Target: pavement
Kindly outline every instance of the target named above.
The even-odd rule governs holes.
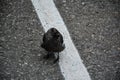
[[[120,80],[120,25],[120,1],[118,0],[63,0],[54,0],[55,3],[69,31],[73,41],[80,54],[79,54],[81,57],[92,79],[93,80]],[[40,47],[40,45],[42,42],[42,37],[44,33],[44,31],[39,19],[38,18],[33,6],[30,0],[0,0],[0,80],[64,80],[64,79],[60,71],[59,65],[57,64],[53,64],[53,59],[48,60],[44,60],[43,57],[47,52]]]
[[[118,73],[115,73],[120,69],[118,69],[120,66],[120,1],[118,0],[76,0],[61,0],[63,1],[58,0],[54,0],[58,9],[62,16],[65,23],[70,33],[74,43],[79,52],[82,59],[89,72],[92,79],[93,80],[116,80],[115,78]],[[119,79],[117,80],[120,80],[120,76]]]
[[[1,14],[1,31],[1,36],[0,40],[1,44],[0,49],[1,53],[0,54],[0,80],[65,80],[60,72],[60,70],[58,64],[53,64],[53,59],[49,60],[47,60],[43,59],[43,56],[46,55],[47,51],[46,53],[40,46],[42,42],[42,38],[44,31],[38,18],[36,13],[30,0],[2,0],[1,3],[2,4],[0,8],[1,8],[2,13]]]

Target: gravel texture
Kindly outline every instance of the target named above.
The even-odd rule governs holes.
[[[120,80],[120,1],[118,0],[54,0],[58,9],[66,24],[75,45],[79,52],[81,57],[83,60],[83,62],[87,68],[92,80]],[[45,60],[44,61],[43,56],[47,53],[39,46],[42,42],[42,38],[44,31],[32,5],[30,1],[31,0],[0,0],[0,80],[64,80],[63,76],[61,75],[60,70],[58,64],[53,64],[53,59]]]
[[[64,80],[63,76],[61,75],[60,70],[58,64],[53,64],[53,59],[45,60],[44,61],[43,57],[46,53],[40,46],[40,45],[42,42],[42,38],[44,31],[38,18],[36,13],[30,0],[0,0],[0,80]]]
[[[87,68],[92,80],[120,80],[120,1],[118,0],[54,0],[58,9],[66,24],[75,45],[79,52],[81,57],[83,60],[83,62]]]

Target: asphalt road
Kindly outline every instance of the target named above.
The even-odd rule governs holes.
[[[75,43],[76,47],[79,51],[81,57],[89,72],[91,76],[92,80],[120,80],[120,77],[118,74],[120,75],[120,52],[120,1],[118,0],[61,0],[54,0],[58,9],[60,12],[65,22],[70,33],[74,43]],[[119,79],[116,78],[118,78],[119,76]]]
[[[63,76],[61,75],[60,70],[58,64],[53,64],[53,59],[49,60],[47,60],[43,59],[43,56],[47,54],[46,53],[40,46],[40,45],[42,42],[42,38],[44,31],[38,18],[36,13],[30,0],[2,0],[0,3],[1,4],[0,9],[1,10],[0,17],[1,17],[0,20],[1,25],[0,28],[1,32],[0,43],[1,43],[0,48],[0,80],[64,80]]]
[[[54,0],[57,7],[65,23],[66,24],[75,45],[79,52],[81,57],[83,60],[83,62],[88,70],[92,79],[93,80],[120,80],[120,25],[120,1],[118,0]],[[60,69],[58,65],[59,64],[53,64],[53,59],[47,60],[47,61],[43,59],[43,56],[47,53],[39,46],[42,42],[42,38],[44,31],[35,11],[33,6],[30,0],[0,0],[0,80],[65,80],[60,72]]]

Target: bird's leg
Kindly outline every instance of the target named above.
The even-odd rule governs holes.
[[[47,55],[44,56],[44,59],[48,59],[50,56],[50,52],[48,52]]]
[[[59,52],[58,52],[57,56],[57,60],[56,58],[53,63],[57,63],[55,62],[59,61]]]

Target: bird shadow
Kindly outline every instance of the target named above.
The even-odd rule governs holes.
[[[54,54],[50,54],[49,57],[47,53],[49,52],[43,51],[40,57],[39,56],[39,60],[42,60],[43,62],[43,64],[47,64],[52,65],[56,63],[54,63],[55,57],[55,55]]]

